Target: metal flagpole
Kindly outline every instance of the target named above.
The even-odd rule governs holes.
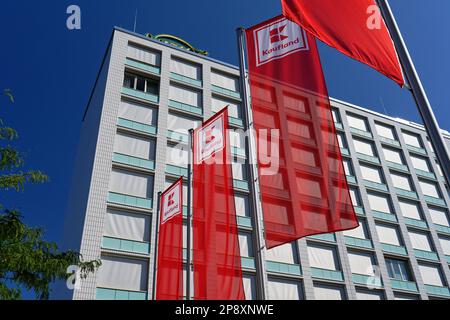
[[[242,27],[236,29],[239,55],[240,79],[240,84],[243,94],[243,100],[245,127],[248,138],[248,145],[247,149],[249,157],[250,173],[250,181],[252,182],[250,186],[253,200],[251,200],[254,214],[255,227],[257,235],[256,239],[257,251],[257,257],[256,261],[258,273],[260,274],[259,289],[262,301],[266,299],[266,293],[264,281],[265,267],[261,252],[265,246],[264,239],[261,239],[261,224],[260,203],[259,190],[257,187],[259,183],[257,170],[256,149],[256,143],[253,139],[253,120],[250,103],[248,83],[247,81],[248,77],[246,72],[245,43],[245,29]]]
[[[156,278],[157,272],[157,264],[159,235],[160,217],[160,205],[162,192],[158,192],[157,200],[156,223],[156,229],[155,234],[156,232],[155,243],[154,265],[153,280],[153,300],[156,300],[156,282],[157,276]]]
[[[448,185],[450,185],[450,156],[443,137],[427,96],[406,45],[394,16],[387,0],[377,0],[379,6],[385,22],[393,40],[394,44],[405,74],[410,86],[412,94],[415,100],[424,123],[425,128],[427,132],[435,151]]]
[[[191,220],[192,212],[192,175],[193,153],[193,136],[194,130],[190,128],[189,132],[188,145],[188,174],[187,178],[188,182],[187,198],[188,202],[187,215],[187,260],[186,283],[186,299],[189,300],[191,299],[191,231],[192,223],[191,225],[192,219]]]

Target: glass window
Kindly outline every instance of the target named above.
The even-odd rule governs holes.
[[[193,90],[191,90],[177,86],[171,85],[169,88],[169,99],[173,101],[175,101],[186,104],[191,106],[200,107],[201,105],[201,96],[200,92]]]
[[[391,172],[392,173],[390,173],[393,185],[396,188],[403,189],[401,190],[413,191],[412,188],[410,181],[410,178],[407,176]]]
[[[324,247],[312,245],[308,245],[308,252],[309,260],[311,267],[322,269],[331,270],[338,270],[338,265],[337,261],[336,252],[333,248],[329,247]]]
[[[151,217],[150,215],[138,214],[120,210],[107,209],[105,224],[104,235],[110,237],[142,242],[150,242]]]
[[[334,108],[332,110],[332,114],[334,122],[337,123],[341,123],[341,119],[340,117],[339,110]]]
[[[427,172],[430,172],[430,169],[429,164],[427,159],[422,157],[414,156],[411,155],[411,160],[414,168],[420,170]]]
[[[110,178],[109,191],[114,192],[120,194],[133,196],[143,198],[150,198],[152,193],[153,185],[153,177],[124,170],[113,169]]]
[[[376,227],[377,232],[379,239],[380,242],[386,244],[397,246],[401,246],[400,238],[399,235],[397,227],[389,225],[381,224],[377,224]]]
[[[355,228],[356,229],[348,230],[343,232],[344,236],[361,239],[368,239],[368,234],[365,220],[359,220],[359,227]]]
[[[399,202],[400,210],[403,216],[409,218],[417,220],[422,220],[420,206],[418,203],[401,200]]]
[[[351,188],[349,189],[351,198],[353,205],[357,207],[361,206],[361,202],[359,194],[359,191],[353,188]]]
[[[404,281],[413,281],[410,271],[409,266],[407,261],[403,260],[399,260],[390,258],[386,258],[386,265],[388,270],[389,278]]]
[[[231,75],[227,75],[223,73],[214,71],[212,71],[211,74],[211,84],[234,92],[239,92],[239,82],[237,77]]]
[[[212,97],[212,111],[214,112],[218,112],[220,111],[227,106],[228,106],[228,113],[230,117],[237,118],[242,118],[242,113],[240,104],[223,100],[215,97]]]
[[[443,209],[431,208],[430,206],[429,211],[431,218],[434,224],[450,227],[450,224],[447,212]]]
[[[157,126],[157,109],[153,108],[133,102],[122,100],[119,109],[119,113],[117,117],[136,122],[154,126]]]
[[[421,140],[419,136],[415,134],[407,132],[402,132],[402,134],[406,144],[414,147],[421,148],[422,148],[422,145]]]
[[[426,233],[416,231],[408,230],[408,232],[412,245],[413,248],[419,250],[431,252],[433,251],[429,237],[430,236]]]
[[[356,152],[366,155],[374,157],[376,157],[376,155],[373,144],[372,143],[357,139],[354,139],[353,141]]]
[[[318,300],[344,300],[345,298],[344,288],[343,287],[325,284],[321,284],[315,283],[314,285],[314,289],[315,299]]]
[[[252,240],[252,236],[250,233],[244,232],[239,232],[238,238],[239,237],[240,250],[241,256],[246,257],[254,257],[253,244]]]
[[[439,163],[436,161],[437,170],[439,174],[439,175],[443,177],[443,172],[441,167]]]
[[[440,198],[440,193],[436,184],[431,182],[419,181],[419,184],[424,195],[436,198]]]
[[[442,249],[445,255],[450,256],[450,238],[448,237],[440,236],[439,239]]]
[[[351,272],[354,274],[358,274],[362,275],[373,276],[374,274],[374,267],[375,263],[374,258],[372,254],[359,252],[358,253],[354,252],[348,252],[348,256],[350,265]]]
[[[193,79],[197,80],[201,80],[201,66],[197,65],[197,64],[176,58],[172,58],[170,67],[170,71],[177,74]]]
[[[249,200],[248,196],[239,194],[235,194],[235,198],[236,214],[239,216],[245,217],[249,217],[250,215]]]
[[[370,290],[356,289],[356,292],[357,300],[384,300],[384,296],[383,292],[380,291]]]
[[[290,280],[284,280],[273,278],[268,278],[268,300],[300,300],[302,296],[301,289],[301,285],[298,281]]]
[[[351,115],[347,115],[347,119],[350,127],[360,130],[365,131],[369,131],[367,123],[365,119],[357,116]]]
[[[128,46],[127,57],[129,57],[139,61],[144,62],[150,65],[159,67],[161,63],[161,57],[160,53],[158,53],[138,45],[132,44],[130,43]]]
[[[419,268],[424,284],[428,285],[439,286],[444,286],[444,285],[441,274],[440,267],[436,265],[420,264],[419,263]]]
[[[354,176],[352,165],[350,160],[343,160],[344,170],[346,175],[349,176]]]
[[[342,133],[338,133],[337,135],[339,147],[344,149],[348,147],[347,146],[346,140],[343,134]]]
[[[146,139],[138,136],[117,132],[114,143],[114,152],[117,153],[134,157],[147,160],[151,160],[155,158],[156,141],[152,139]]]
[[[389,196],[382,195],[380,194],[375,194],[369,193],[368,195],[369,205],[371,209],[371,210],[386,213],[392,213],[391,207],[392,209],[391,202]]]
[[[382,175],[381,170],[378,168],[373,167],[364,165],[360,165],[361,172],[363,179],[369,181],[381,184],[385,183],[384,182]]]
[[[291,264],[296,264],[298,260],[298,259],[295,258],[297,257],[296,250],[296,246],[292,243],[288,243],[283,245],[282,245],[266,251],[266,260],[268,261],[272,261]]]
[[[395,130],[393,127],[385,125],[379,123],[375,123],[375,127],[378,134],[379,135],[382,137],[387,138],[392,140],[396,140]]]
[[[124,81],[124,87],[134,89],[135,87],[135,77],[133,75],[129,74],[125,74]]]
[[[387,161],[403,165],[404,164],[403,157],[401,151],[398,150],[385,147],[383,147],[383,153],[386,160]]]
[[[256,289],[256,281],[255,277],[251,275],[243,274],[243,283],[246,300],[254,300],[257,298],[256,295],[257,290]]]

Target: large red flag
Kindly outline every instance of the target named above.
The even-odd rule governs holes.
[[[305,236],[341,231],[357,227],[358,223],[351,200],[344,170],[318,51],[314,37],[283,16],[279,16],[247,30],[247,37],[251,93],[254,125],[258,135],[258,163],[267,248],[272,248]]]
[[[241,300],[245,299],[243,286],[240,251],[236,219],[229,140],[227,132],[228,128],[228,113],[226,108],[194,131],[193,202],[193,242],[194,300]]]
[[[288,18],[301,26],[322,41],[352,58],[368,65],[390,78],[402,86],[405,82],[402,73],[400,63],[394,45],[375,0],[282,0],[283,14]]]
[[[160,223],[158,249],[157,272],[156,300],[183,300],[183,271],[182,248],[183,244],[182,237],[183,228],[182,211],[183,198],[182,187],[183,180],[182,177],[161,195],[160,204]]]

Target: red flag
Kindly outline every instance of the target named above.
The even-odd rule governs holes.
[[[305,236],[341,231],[357,227],[358,223],[351,200],[339,148],[326,86],[314,37],[283,16],[279,16],[247,30],[250,81],[254,124],[258,137],[258,163],[267,248],[272,248]]]
[[[183,244],[182,237],[183,228],[182,211],[183,195],[182,188],[184,179],[180,178],[161,195],[160,204],[160,225],[158,246],[157,275],[156,300],[183,300],[183,267],[182,248]]]
[[[325,43],[346,55],[370,66],[395,81],[402,87],[405,83],[394,45],[379,9],[374,0],[282,0],[283,14],[289,19],[295,22]]]
[[[194,131],[193,202],[193,242],[194,300],[245,300],[242,278],[241,261],[237,227],[232,175],[230,148],[228,136],[228,113],[226,108]]]

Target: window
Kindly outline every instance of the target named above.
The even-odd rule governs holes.
[[[361,202],[358,189],[351,188],[349,189],[352,202],[355,207],[359,207],[361,206]]]
[[[236,213],[238,216],[249,217],[250,215],[249,200],[248,196],[237,194],[235,194],[235,199]]]
[[[345,173],[347,176],[354,176],[353,168],[350,160],[343,160],[343,164]]]
[[[433,153],[435,152],[434,149],[434,148],[430,140],[429,139],[428,137],[426,140],[426,142],[427,144]]]
[[[377,132],[379,136],[389,139],[393,140],[397,140],[396,137],[395,133],[395,129],[393,127],[385,125],[379,123],[375,123],[375,127]]]
[[[428,161],[426,158],[419,157],[417,156],[413,156],[411,155],[410,157],[414,168],[418,170],[421,170],[426,172],[430,172],[430,169]]]
[[[401,244],[399,235],[397,227],[381,224],[377,224],[376,227],[377,232],[379,239],[380,242],[386,244],[397,246],[401,246],[403,244]]]
[[[345,298],[344,288],[339,286],[335,286],[331,285],[314,283],[314,289],[315,299],[318,300],[344,300]]]
[[[392,172],[390,173],[393,185],[396,188],[408,191],[413,191],[412,188],[411,184],[410,179],[408,176],[402,175],[395,173]]]
[[[377,156],[375,152],[374,147],[372,143],[357,139],[355,139],[353,140],[355,149],[358,153],[370,156],[375,157]]]
[[[268,278],[268,300],[300,300],[302,295],[301,294],[301,287],[300,283],[296,281],[284,280],[273,278]]]
[[[145,175],[118,169],[113,169],[111,174],[109,186],[109,190],[116,193],[138,197],[143,198],[150,198],[153,192],[152,190],[153,186],[153,177]]]
[[[439,163],[436,161],[436,164],[437,170],[440,176],[443,177],[443,172],[441,167]]]
[[[387,161],[403,165],[404,164],[403,157],[401,151],[398,150],[385,147],[383,147],[383,153],[386,160]]]
[[[187,168],[188,164],[188,152],[187,148],[175,145],[168,145],[166,149],[166,164],[176,166],[176,167]]]
[[[433,222],[435,224],[443,226],[450,227],[450,224],[448,216],[446,211],[442,209],[431,208],[430,206],[429,211],[430,215]]]
[[[183,205],[186,206],[187,206],[188,200],[188,189],[187,182],[186,184],[183,180],[182,191],[182,195]],[[177,181],[173,180],[166,179],[165,184],[165,188],[166,190],[174,184]]]
[[[148,277],[148,265],[147,261],[104,255],[101,258],[102,264],[98,271],[97,283],[97,287],[133,291],[147,291],[148,287],[147,279]]]
[[[334,122],[337,123],[341,123],[341,121],[340,114],[338,109],[333,108],[332,110],[332,114]]]
[[[353,128],[364,131],[369,131],[367,123],[365,119],[357,116],[351,115],[347,115],[347,119],[350,127]]]
[[[413,248],[418,250],[431,252],[433,251],[428,234],[416,231],[408,230],[408,232],[412,245]]]
[[[201,75],[202,71],[200,66],[191,62],[190,62],[176,58],[172,58],[170,66],[170,71],[177,74],[193,79],[197,80],[201,80],[202,76]]]
[[[176,115],[169,113],[168,116],[168,122],[167,129],[171,131],[187,135],[190,129],[194,129],[198,127],[200,125],[200,121],[184,116]]]
[[[181,103],[196,107],[201,107],[202,103],[201,102],[201,96],[200,92],[183,88],[178,86],[170,85],[169,90],[169,100],[175,101]]]
[[[415,134],[407,132],[402,132],[402,134],[406,144],[417,148],[422,148],[422,145],[421,140],[419,136]]]
[[[357,300],[384,300],[384,296],[383,292],[380,291],[370,290],[356,289],[356,292]]]
[[[439,266],[434,265],[420,264],[419,263],[419,268],[424,284],[442,287],[444,284],[441,276],[441,272]]]
[[[369,205],[372,211],[376,211],[386,213],[392,213],[391,208],[391,202],[389,196],[387,196],[379,194],[375,194],[369,193],[368,195]]]
[[[251,275],[243,274],[243,283],[246,300],[256,300],[256,282],[255,277]]]
[[[152,79],[147,78],[137,75],[129,73],[125,73],[124,83],[124,87],[135,90],[155,95],[159,95],[159,85],[157,81]]]
[[[445,255],[450,256],[450,238],[448,237],[446,237],[440,236],[439,239],[441,246]]]
[[[235,159],[233,159],[232,163],[233,179],[237,180],[246,181],[247,181],[247,177],[246,164],[241,161],[235,161]]]
[[[373,167],[364,165],[360,165],[361,172],[363,179],[369,181],[381,184],[385,183],[384,182],[384,180],[382,176],[381,170],[378,168]]]
[[[124,119],[157,127],[157,113],[156,109],[146,106],[133,102],[122,100],[119,107],[118,117]]]
[[[228,113],[230,117],[237,118],[242,118],[242,114],[241,105],[237,103],[232,102],[223,100],[215,97],[212,97],[212,110],[215,114],[216,113],[220,111],[227,106],[228,106]]]
[[[235,92],[239,92],[239,82],[237,77],[214,71],[212,71],[211,74],[211,84],[215,86],[229,90]]]
[[[408,262],[404,260],[399,260],[390,258],[386,258],[386,265],[388,270],[389,278],[394,279],[402,281],[413,281],[411,275],[409,267]]]
[[[230,130],[229,128],[229,136],[230,146],[242,149],[246,148],[245,147],[245,133],[241,130]]]
[[[308,245],[307,249],[309,258],[310,266],[316,268],[330,270],[338,270],[338,265],[337,261],[336,252],[333,248],[329,247],[322,247],[318,246]]]
[[[150,242],[150,232],[151,216],[149,215],[137,214],[125,211],[119,210],[108,209],[106,214],[104,235],[110,237],[142,242]]]
[[[413,202],[409,202],[401,200],[399,202],[400,210],[402,214],[404,217],[413,219],[418,220],[422,220],[421,210],[420,209],[420,205],[417,203]]]
[[[395,300],[419,300],[418,296],[405,294],[395,293],[394,294]]]
[[[368,234],[365,220],[359,220],[359,227],[355,228],[356,229],[348,230],[343,232],[344,236],[361,239],[368,239]]]
[[[266,251],[266,260],[268,261],[272,261],[290,264],[297,264],[296,253],[296,246],[292,243],[288,243],[283,245],[282,245]]]
[[[341,133],[339,133],[337,134],[338,142],[339,147],[344,149],[348,147],[347,146],[346,140],[343,134]]]
[[[134,157],[142,159],[151,160],[155,158],[156,141],[151,139],[151,140],[128,134],[121,133],[117,133],[115,138],[114,147],[114,152],[117,153]]]
[[[375,262],[374,258],[372,254],[363,253],[357,252],[359,253],[353,252],[348,252],[348,256],[350,264],[350,268],[352,273],[361,275],[372,276],[374,275],[374,268]]]
[[[419,181],[419,184],[423,193],[425,196],[429,196],[435,198],[440,198],[440,193],[436,184],[431,182]]]
[[[252,236],[250,233],[244,232],[239,232],[238,238],[239,237],[240,250],[241,256],[246,257],[254,257],[253,244],[252,240]]]
[[[141,46],[130,43],[128,46],[127,57],[143,62],[153,66],[159,67],[161,63],[161,57],[160,53],[151,50],[146,48],[141,47]]]

